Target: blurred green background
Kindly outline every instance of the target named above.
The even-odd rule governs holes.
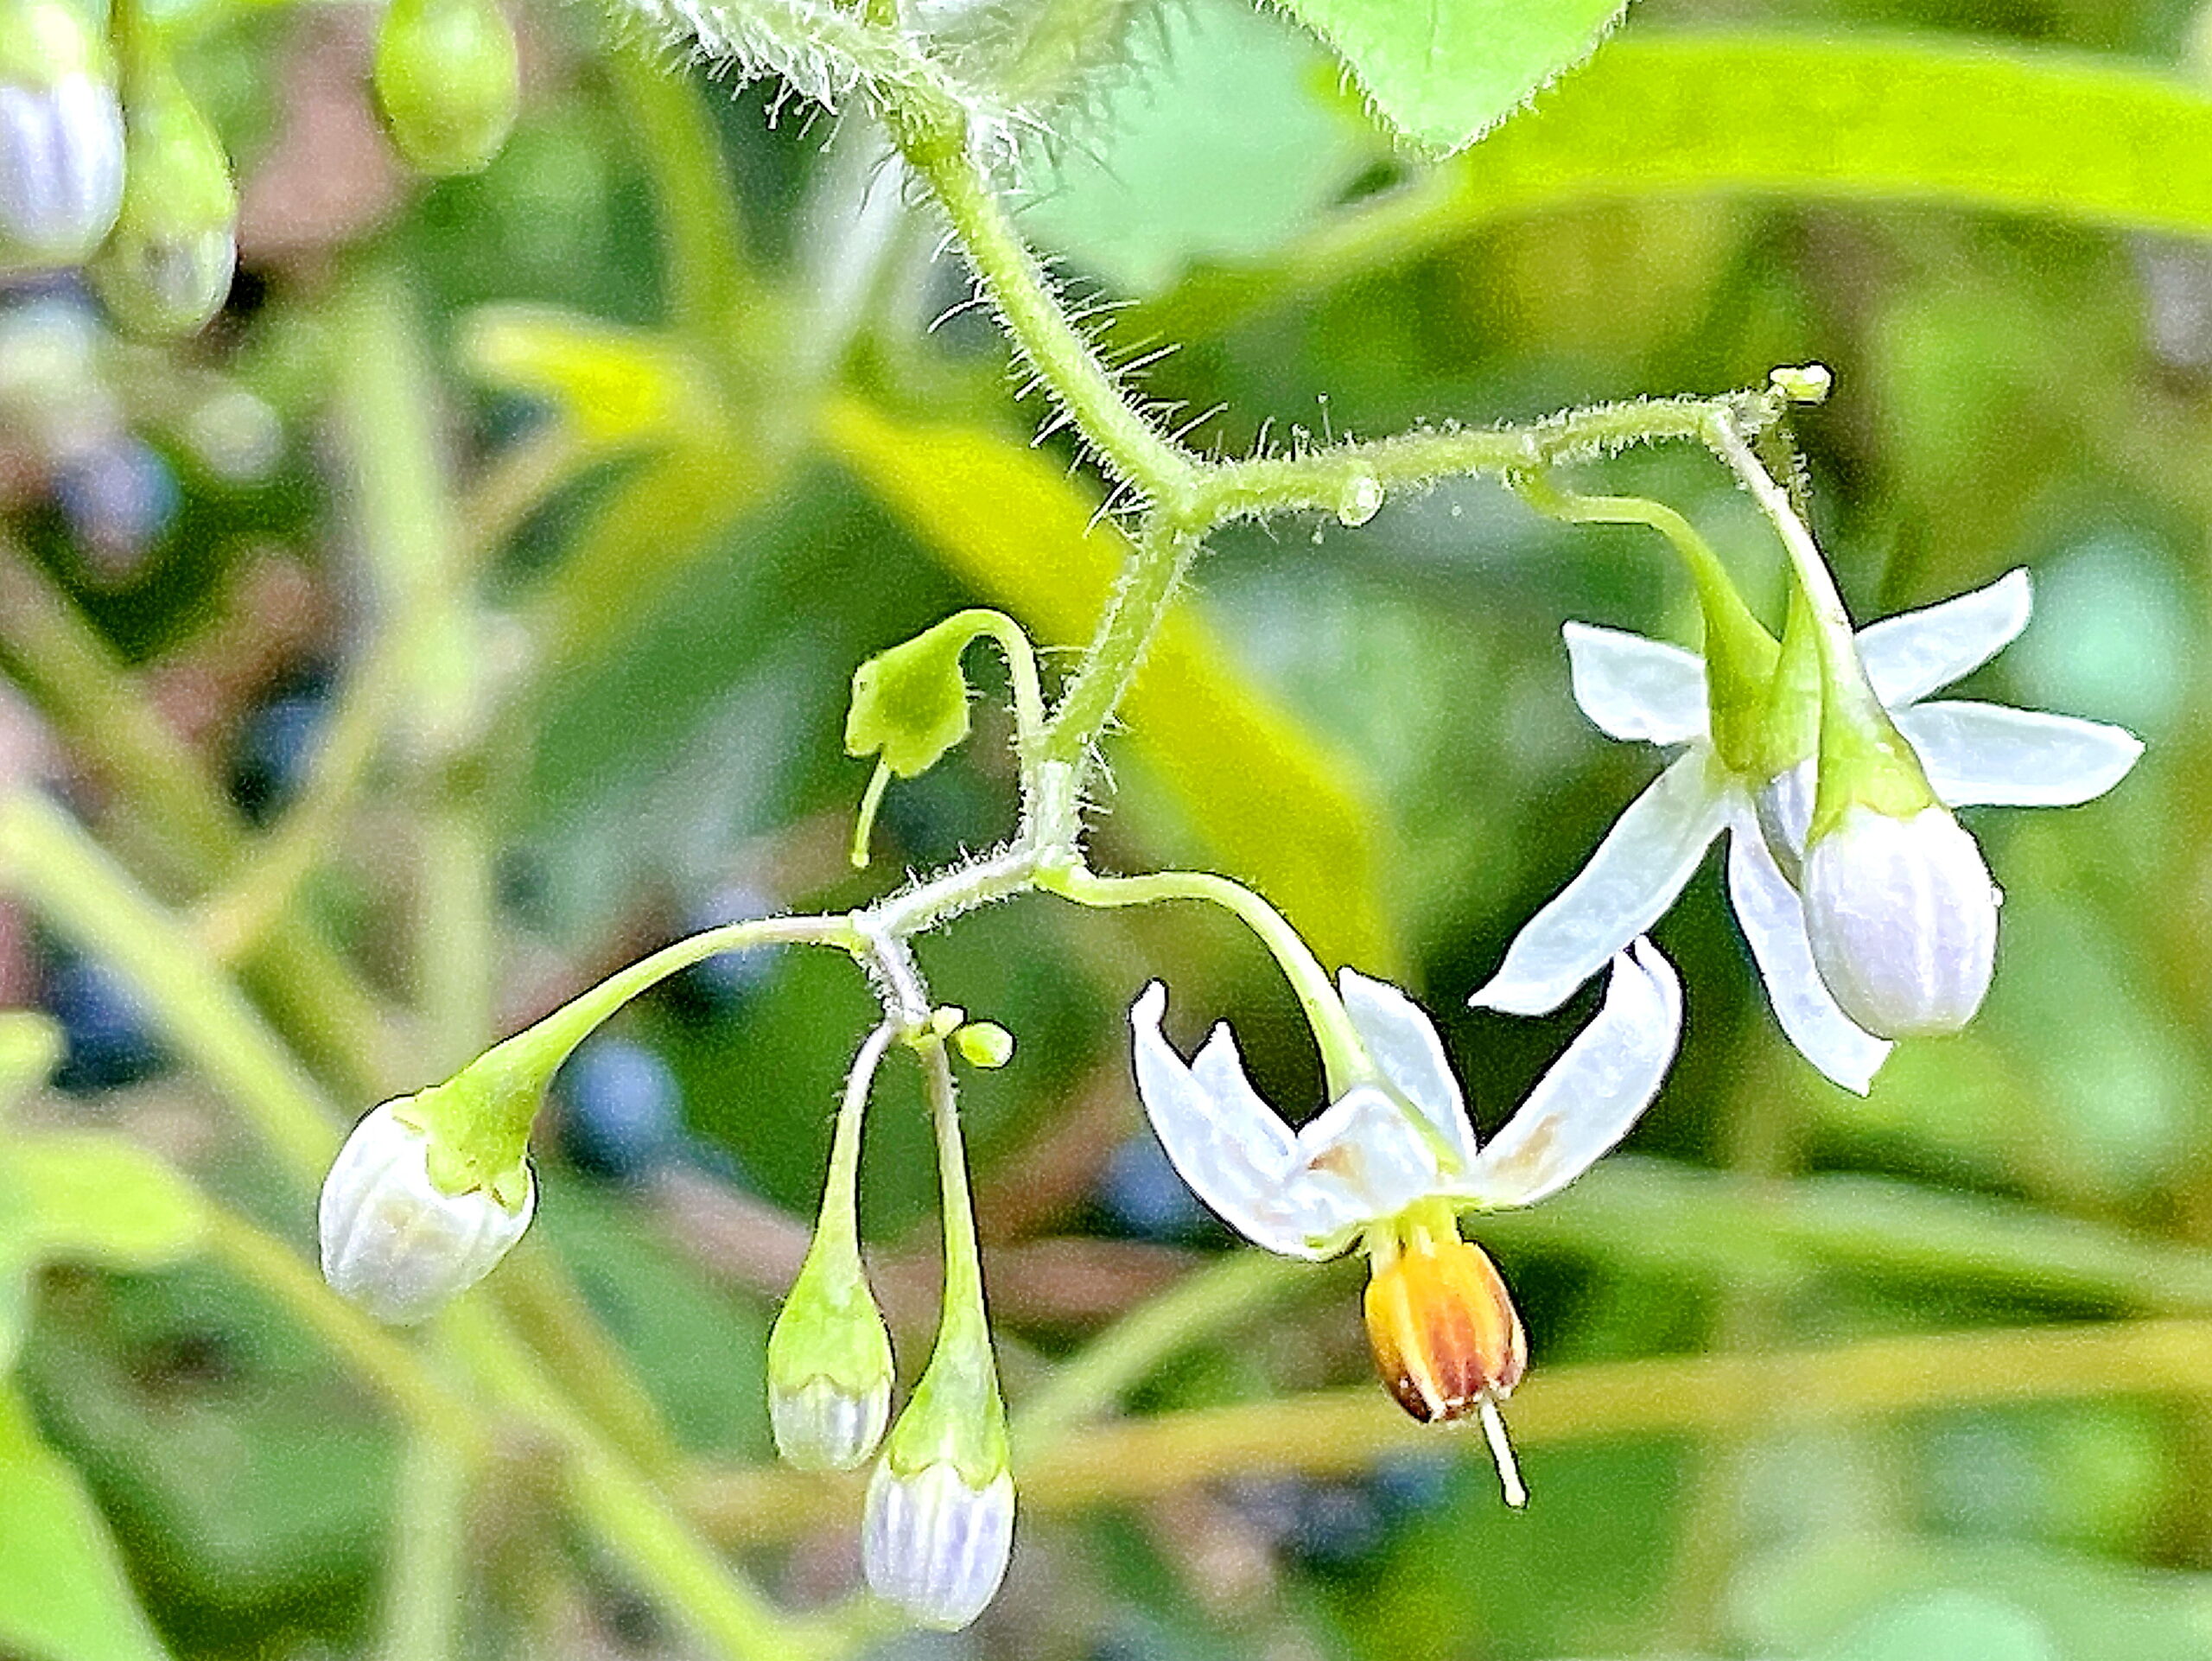
[[[1294,1270],[1224,1299],[1126,1403],[1177,1436],[1091,1447],[1081,1430],[1025,1482],[1007,1589],[975,1632],[883,1653],[1060,1658],[1761,1657],[1795,1661],[2174,1661],[2212,1653],[2212,928],[2205,547],[2212,528],[2212,232],[2199,124],[2164,150],[2093,120],[2069,77],[2126,72],[2201,108],[2191,7],[2171,0],[1646,0],[1586,74],[1685,30],[2031,48],[2057,91],[2014,111],[2062,175],[2172,172],[2172,212],[1994,211],[1975,192],[1639,183],[1726,89],[1618,111],[1599,182],[1385,218],[1422,173],[1367,124],[1332,61],[1275,14],[1185,0],[1129,27],[1136,63],[1102,75],[1023,160],[1022,220],[1072,291],[1137,302],[1116,333],[1191,442],[1237,454],[1303,430],[1379,436],[1423,422],[1530,418],[1569,404],[1761,384],[1775,364],[1820,360],[1836,391],[1799,425],[1834,564],[1863,618],[2032,569],[2037,613],[2025,637],[1969,684],[1979,694],[2124,723],[2151,747],[2111,798],[2079,811],[1968,815],[2007,897],[1993,992],[1966,1036],[1905,1045],[1863,1102],[1825,1084],[1781,1041],[1709,866],[1658,930],[1689,989],[1681,1062],[1622,1156],[1484,1238],[1528,1322],[1535,1359],[1513,1412],[1535,1503],[1514,1515],[1478,1446],[1421,1434],[1366,1384],[1356,1268]],[[893,786],[869,872],[842,859],[866,767],[841,753],[854,665],[969,602],[1079,646],[1114,565],[1096,488],[1006,355],[865,122],[680,76],[613,51],[593,11],[534,6],[522,124],[479,177],[427,183],[394,161],[365,100],[372,19],[340,5],[253,9],[204,0],[184,66],[232,149],[245,200],[240,279],[204,338],[157,348],[118,336],[67,280],[0,292],[0,784],[63,799],[130,877],[245,964],[283,928],[313,936],[359,1002],[262,956],[246,986],[346,1110],[441,1076],[474,1049],[639,952],[709,921],[853,906],[1010,826],[1014,787],[995,670],[978,654],[978,735],[932,773]],[[1541,520],[1488,483],[1394,500],[1358,528],[1233,531],[1206,555],[1190,603],[1203,634],[1157,662],[1110,749],[1112,811],[1096,823],[1101,869],[1217,865],[1259,882],[1333,961],[1402,977],[1435,1015],[1491,1129],[1587,1015],[1523,1022],[1465,1009],[1514,930],[1579,867],[1657,759],[1603,739],[1568,696],[1569,619],[1695,639],[1688,589],[1645,532]],[[378,1401],[296,1317],[216,1259],[37,1242],[0,1164],[0,1236],[29,1276],[18,1409],[0,1413],[0,1655],[79,1661],[400,1654],[419,1598],[443,1599],[454,1656],[708,1654],[550,1497],[557,1484],[518,1433],[471,1491],[423,1479]],[[842,1071],[870,1000],[849,966],[795,951],[689,971],[627,1013],[566,1069],[541,1126],[536,1234],[644,1378],[694,1467],[698,1508],[782,1604],[840,1599],[854,1582],[851,1494],[765,1476],[760,1350],[803,1243]],[[1172,977],[1185,1037],[1232,1013],[1262,1089],[1319,1103],[1316,1060],[1279,979],[1229,925],[1182,913],[1077,914],[1040,897],[965,918],[921,944],[938,994],[1016,1034],[1013,1065],[966,1091],[988,1269],[1018,1420],[1025,1400],[1099,1331],[1217,1259],[1230,1238],[1180,1188],[1145,1131],[1127,1076],[1123,1010],[1147,978]],[[308,1196],[137,980],[115,924],[73,913],[16,850],[0,908],[0,1003],[50,1012],[69,1047],[53,1086],[15,1110],[10,1142],[115,1130],[184,1169],[226,1206],[310,1251]],[[894,1075],[870,1124],[862,1206],[904,1365],[919,1361],[934,1306],[928,1130],[910,1079]],[[1719,468],[1688,449],[1632,455],[1579,475],[1690,514],[1772,613],[1779,556]],[[442,1591],[394,1579],[409,1518],[445,1507],[467,1570]],[[1929,155],[1999,148],[1985,110],[1906,137]]]

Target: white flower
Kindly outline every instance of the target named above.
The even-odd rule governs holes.
[[[1774,780],[1749,780],[1729,770],[1712,746],[1703,662],[1692,652],[1628,633],[1572,623],[1565,629],[1576,700],[1595,725],[1616,739],[1688,747],[1620,817],[1582,871],[1516,937],[1497,976],[1473,996],[1473,1003],[1520,1015],[1548,1012],[1669,907],[1714,838],[1730,830],[1729,894],[1784,1032],[1811,1063],[1836,1083],[1863,1095],[1890,1047],[1846,1014],[1813,958],[1802,901],[1776,857],[1802,858],[1812,796],[1810,763]],[[1858,650],[1875,692],[1915,751],[1936,794],[1945,805],[2070,805],[2097,798],[2126,775],[2143,747],[2130,733],[2103,723],[1970,701],[1921,701],[1980,665],[2018,635],[2031,614],[2028,573],[2017,570],[1984,589],[1875,623],[1857,635]],[[1879,1000],[1858,1002],[1872,1016]]]
[[[982,1488],[972,1486],[950,1459],[933,1460],[910,1475],[898,1474],[888,1459],[878,1463],[867,1492],[861,1536],[864,1578],[874,1594],[899,1607],[921,1626],[954,1631],[970,1625],[993,1599],[1006,1574],[1011,1550],[1015,1499],[1012,1477],[1002,1469]]]
[[[1346,970],[1338,977],[1344,1010],[1374,1071],[1295,1132],[1254,1091],[1224,1023],[1187,1065],[1160,1034],[1166,990],[1154,982],[1131,1008],[1138,1090],[1155,1133],[1185,1180],[1226,1222],[1255,1244],[1281,1254],[1318,1261],[1362,1240],[1373,1264],[1365,1314],[1379,1371],[1403,1407],[1424,1421],[1481,1414],[1512,1504],[1523,1499],[1495,1405],[1520,1379],[1526,1345],[1506,1291],[1485,1255],[1459,1237],[1458,1212],[1529,1206],[1565,1187],[1622,1139],[1655,1095],[1676,1050],[1681,1019],[1680,988],[1670,965],[1646,940],[1616,956],[1604,1006],[1487,1149],[1480,1145],[1432,1021],[1399,990]]]
[[[1957,1031],[1977,1012],[1991,978],[1997,925],[1997,898],[1978,846],[1945,809],[1931,806],[1906,820],[1854,803],[1836,825],[1814,843],[1804,861],[1802,895],[1811,952],[1821,977],[1841,1008],[1863,1028],[1893,1037]]]
[[[404,1325],[424,1321],[490,1272],[524,1232],[535,1207],[535,1183],[525,1162],[492,1188],[448,1195],[432,1183],[427,1168],[429,1137],[400,1113],[412,1098],[401,1098],[377,1106],[358,1124],[338,1155],[323,1187],[319,1208],[321,1263],[325,1278],[335,1290],[385,1322]]]

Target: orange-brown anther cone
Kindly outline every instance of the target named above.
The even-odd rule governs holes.
[[[1423,1233],[1387,1263],[1378,1263],[1364,1295],[1365,1318],[1379,1374],[1403,1408],[1425,1423],[1455,1420],[1475,1412],[1485,1397],[1503,1397],[1518,1384],[1526,1365],[1526,1336],[1503,1282],[1484,1252],[1456,1236],[1440,1242]]]

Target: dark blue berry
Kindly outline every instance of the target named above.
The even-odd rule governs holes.
[[[94,960],[70,955],[57,958],[44,976],[42,1004],[63,1028],[67,1046],[64,1058],[54,1082],[67,1091],[88,1093],[135,1084],[163,1070],[168,1063],[136,992],[117,971]]]
[[[232,793],[249,818],[258,824],[271,821],[299,792],[309,774],[329,711],[328,685],[320,676],[303,680],[249,712],[241,727],[232,762]]]
[[[1098,1178],[1096,1198],[1116,1227],[1140,1238],[1166,1241],[1185,1240],[1206,1231],[1211,1214],[1188,1187],[1156,1139],[1147,1130],[1120,1144],[1109,1155]]]
[[[683,1145],[681,1087],[669,1065],[652,1051],[622,1038],[601,1037],[588,1041],[561,1067],[552,1091],[558,1104],[561,1145],[570,1161],[587,1173],[616,1182],[639,1182],[679,1155]]]

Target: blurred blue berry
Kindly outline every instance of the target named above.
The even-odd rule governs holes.
[[[168,464],[156,450],[135,436],[122,434],[62,461],[53,480],[54,495],[77,544],[103,576],[118,578],[130,576],[172,525],[181,505],[181,488]]]
[[[241,726],[232,760],[232,786],[233,796],[250,819],[259,824],[270,821],[299,793],[310,771],[329,710],[328,684],[319,677],[300,683],[250,711]]]
[[[1156,1139],[1147,1130],[1126,1140],[1109,1155],[1097,1181],[1097,1200],[1117,1228],[1139,1238],[1164,1241],[1186,1240],[1208,1230],[1210,1214],[1185,1182]]]
[[[54,1081],[63,1090],[88,1094],[137,1083],[163,1070],[168,1062],[135,991],[119,974],[102,963],[69,954],[55,959],[43,978],[43,1005],[64,1029],[67,1049]]]
[[[561,1067],[552,1089],[560,1107],[560,1141],[564,1154],[580,1170],[613,1182],[639,1182],[678,1156],[683,1147],[681,1089],[672,1071],[659,1055],[639,1044],[614,1036],[588,1041]]]
[[[1287,1559],[1303,1567],[1328,1570],[1350,1569],[1368,1558],[1384,1543],[1389,1524],[1380,1505],[1363,1482],[1286,1477],[1232,1483],[1226,1493],[1231,1505]]]
[[[772,974],[777,958],[776,947],[763,946],[718,953],[688,968],[671,984],[678,1002],[709,1017],[725,1017],[737,1013]],[[686,918],[685,931],[689,933],[769,915],[775,908],[771,898],[747,883],[733,882],[715,890]]]

